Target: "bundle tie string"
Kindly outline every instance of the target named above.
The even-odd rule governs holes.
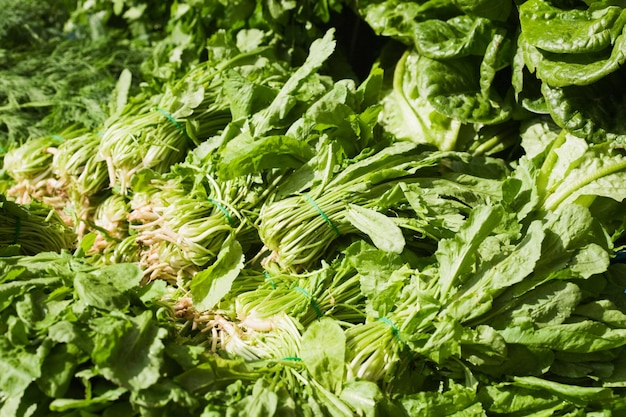
[[[398,341],[402,342],[402,339],[401,339],[399,330],[393,322],[388,318],[383,316],[383,317],[378,318],[378,320],[388,325],[392,330],[394,334]]]
[[[174,126],[180,130],[188,141],[191,141],[191,139],[184,128],[171,114],[164,110],[158,107],[157,106],[157,111],[160,113],[170,121]]]
[[[50,135],[50,138],[54,139],[56,142],[61,143],[65,141],[65,139],[59,135],[53,134],[54,135]]]
[[[309,203],[318,211],[321,216],[327,223],[337,236],[341,236],[340,232],[336,226],[332,221],[326,214],[312,198],[306,193],[302,194]]]
[[[312,306],[315,312],[316,312],[317,318],[321,318],[323,315],[319,306],[315,301],[313,297],[303,288],[299,286],[295,286],[294,289],[297,290],[303,294],[309,299]]]
[[[229,224],[229,225],[233,226],[233,220],[228,210],[220,203],[212,198],[208,198],[208,201],[215,205],[225,216]]]
[[[276,285],[274,281],[272,279],[270,275],[267,271],[264,271],[263,274],[268,282],[269,282],[272,289],[276,289]]]

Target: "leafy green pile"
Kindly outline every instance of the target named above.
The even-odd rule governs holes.
[[[623,146],[624,87],[621,67],[624,61],[624,4],[608,1],[553,1],[549,0],[509,1],[488,0],[480,1],[427,1],[377,0],[358,2],[358,11],[377,33],[394,38],[408,46],[401,59],[390,61],[395,67],[393,86],[387,97],[386,125],[391,132],[400,137],[415,141],[432,143],[444,149],[469,149],[477,153],[498,152],[510,144],[519,121],[538,114],[548,114],[559,126],[580,137],[597,142],[614,141]]]
[[[2,314],[4,335],[1,342],[3,375],[2,380],[3,401],[2,414],[7,415],[71,415],[81,410],[96,412],[104,410],[110,402],[154,384],[159,378],[163,364],[164,338],[168,337],[168,328],[159,317],[163,314],[151,300],[163,286],[137,287],[142,273],[135,265],[120,264],[106,268],[95,268],[79,257],[75,258],[66,252],[59,254],[43,252],[33,257],[9,257],[2,260],[1,266],[3,278],[0,291],[3,295]],[[113,412],[126,412],[127,407],[116,407]]]
[[[20,44],[5,41],[0,52],[0,131],[2,170],[0,213],[0,414],[8,416],[304,416],[617,416],[626,413],[626,319],[624,251],[626,247],[626,165],[622,71],[626,7],[617,1],[386,0],[348,1],[184,0],[166,2],[89,0],[69,2],[52,14],[30,2],[10,7],[0,27],[0,39],[12,37],[28,21]],[[84,71],[75,63],[90,56]]]
[[[626,38],[624,31],[626,15],[623,5],[602,1],[589,2],[589,7],[562,8],[545,1],[528,1],[519,7],[521,30],[519,41],[519,50],[528,71],[535,74],[537,81],[529,81],[522,70],[522,84],[535,82],[530,91],[537,90],[537,83],[543,97],[539,102],[558,125],[579,136],[597,142],[613,140],[623,144],[625,132],[620,120],[625,111],[621,79],[625,76],[622,67],[626,58],[624,54]],[[530,89],[523,88],[521,94]]]

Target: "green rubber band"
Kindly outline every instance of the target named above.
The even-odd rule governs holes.
[[[310,299],[312,298],[311,296],[306,290],[299,286],[296,286],[293,288],[299,291],[303,294],[308,298]]]
[[[181,131],[187,140],[191,140],[187,134],[185,129],[184,128],[171,114],[164,110],[160,108],[157,108],[157,111],[163,115],[165,117],[175,126]]]
[[[229,225],[233,226],[233,220],[228,210],[221,204],[217,201],[211,198],[208,198],[208,201],[215,205],[225,216],[229,224]]]
[[[288,357],[282,358],[282,360],[287,361],[301,361],[303,360],[299,357],[293,356],[292,357]]]
[[[50,135],[50,138],[54,139],[57,142],[61,143],[65,141],[66,140],[62,137],[54,134],[55,135]]]
[[[276,289],[276,285],[274,281],[271,278],[271,277],[267,271],[264,271],[263,274],[268,282],[270,283],[272,289]]]
[[[302,194],[313,207],[317,209],[317,210],[321,216],[327,223],[335,233],[338,236],[342,235],[341,234],[336,226],[332,221],[325,213],[310,196],[306,193]]]
[[[378,320],[390,326],[394,334],[398,341],[402,342],[402,339],[401,339],[399,330],[391,320],[386,317],[380,317]]]
[[[14,218],[16,219],[15,233],[14,235],[13,244],[17,244],[19,239],[19,237],[21,230],[21,218],[19,217]]]
[[[306,290],[299,286],[296,286],[293,288],[299,291],[303,294],[309,299],[312,306],[315,311],[318,318],[321,318],[323,315],[318,305],[313,298]]]

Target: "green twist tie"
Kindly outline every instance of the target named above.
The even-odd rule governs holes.
[[[293,356],[288,357],[282,358],[283,361],[294,361],[299,362],[303,360],[299,357]]]
[[[59,143],[63,143],[65,140],[64,138],[58,135],[50,135],[50,138],[54,139],[55,141]]]
[[[398,341],[402,342],[402,339],[401,339],[399,330],[391,320],[386,317],[380,317],[378,320],[390,326],[394,334]]]
[[[340,236],[340,232],[336,226],[332,221],[325,213],[310,196],[306,193],[305,193],[303,194],[302,194],[313,207],[318,211],[321,216],[327,223],[335,233],[338,236]]]
[[[323,316],[321,311],[318,305],[313,298],[306,290],[299,286],[296,286],[293,288],[299,291],[303,294],[309,299],[311,304],[315,311],[318,318],[320,318]]]
[[[233,220],[228,210],[221,204],[217,201],[211,198],[208,198],[208,201],[215,205],[225,216],[229,224],[229,225],[233,226]]]
[[[191,141],[191,138],[187,135],[186,131],[182,125],[169,113],[161,108],[157,108],[157,111],[160,113],[165,117],[175,126],[181,131],[187,140]]]
[[[268,282],[270,283],[272,289],[276,289],[276,285],[274,281],[272,279],[270,275],[267,271],[264,271],[263,274]]]
[[[19,239],[19,237],[21,230],[21,218],[19,217],[14,218],[16,219],[15,233],[14,235],[13,244],[17,244]]]

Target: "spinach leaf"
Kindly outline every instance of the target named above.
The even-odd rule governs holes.
[[[136,266],[129,264],[116,264],[107,266],[90,273],[77,273],[74,279],[74,287],[77,292],[79,298],[88,305],[110,311],[124,311],[130,306],[130,300],[127,291],[137,286],[141,280],[143,276],[141,272]]]
[[[92,320],[91,329],[94,339],[94,349],[91,353],[91,357],[100,372],[107,378],[123,387],[139,390],[150,387],[160,378],[163,361],[162,357],[164,348],[162,340],[167,334],[166,330],[159,327],[152,319],[152,312],[146,311],[135,317],[126,318],[118,312]]]
[[[255,139],[243,133],[230,141],[221,155],[220,175],[225,178],[232,178],[275,168],[297,168],[310,159],[314,155],[307,144],[288,136],[267,136]]]
[[[378,249],[390,252],[399,253],[403,251],[405,244],[405,240],[401,230],[390,218],[374,210],[366,208],[353,204],[349,204],[346,213],[346,219],[356,228],[367,235]]]
[[[619,347],[626,343],[622,339],[626,333],[625,329],[613,329],[601,323],[588,320],[584,320],[579,322],[558,324],[537,329],[523,328],[518,326],[505,328],[499,332],[508,343],[516,343],[532,345],[570,352],[593,352],[611,349]]]
[[[345,334],[339,325],[335,320],[322,318],[322,319],[310,325],[304,333],[302,337],[300,356],[307,369],[315,379],[327,389],[336,393],[340,391],[344,381],[345,365]]]
[[[475,210],[468,221],[455,237],[441,241],[436,253],[439,264],[440,277],[439,282],[439,298],[445,301],[450,293],[463,282],[463,278],[473,270],[479,246],[500,222],[504,214],[503,208],[496,206],[492,207],[482,206]]]
[[[196,308],[203,310],[207,310],[215,307],[218,303],[230,290],[233,282],[237,277],[243,266],[244,257],[241,245],[231,234],[224,243],[224,245],[220,251],[214,264],[197,274],[191,284],[191,292]]]

